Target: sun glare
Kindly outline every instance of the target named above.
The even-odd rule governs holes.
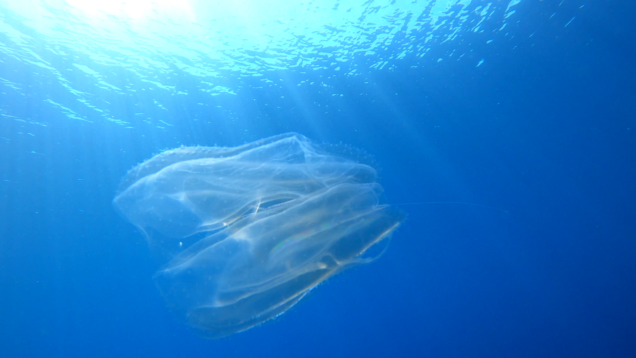
[[[137,19],[141,19],[149,17],[154,17],[158,15],[171,15],[171,17],[182,15],[192,16],[188,0],[123,0],[119,1],[107,0],[65,0],[69,5],[81,11],[90,16],[109,15],[124,18]]]

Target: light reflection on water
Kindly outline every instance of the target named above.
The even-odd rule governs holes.
[[[103,95],[95,95],[94,90],[85,90],[80,83],[91,83],[92,88],[114,96],[134,96],[149,93],[180,97],[198,95],[205,97],[237,94],[244,85],[241,78],[259,79],[263,87],[277,85],[268,75],[273,71],[296,69],[303,71],[329,70],[343,76],[355,76],[366,71],[391,69],[403,59],[424,57],[438,44],[457,41],[463,33],[482,31],[485,24],[494,22],[502,31],[519,0],[486,3],[468,0],[415,1],[411,0],[355,0],[291,2],[283,0],[245,0],[228,2],[156,0],[114,1],[45,1],[27,0],[0,3],[3,16],[0,22],[0,57],[21,63],[55,80],[74,101],[59,102],[49,97],[44,105],[58,111],[67,118],[92,122],[105,120],[128,127],[135,125],[134,121],[111,114]],[[21,91],[21,84],[13,78],[0,78],[2,91]],[[197,83],[196,89],[181,90],[174,76],[188,77]],[[464,55],[458,51],[451,51],[445,56],[456,59]],[[154,100],[157,111],[167,110],[161,100]],[[309,84],[302,80],[290,85],[299,86]],[[155,123],[164,129],[167,124]]]

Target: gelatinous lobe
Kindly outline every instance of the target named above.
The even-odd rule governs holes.
[[[331,154],[299,134],[292,133],[276,136],[233,148],[184,147],[164,152],[137,166],[126,175],[113,203],[121,214],[146,234],[150,246],[164,253],[169,261],[154,275],[156,283],[171,309],[190,325],[201,330],[205,336],[215,338],[245,330],[280,314],[294,305],[311,289],[331,276],[350,266],[370,261],[365,253],[371,247],[387,238],[404,219],[403,212],[377,202],[382,189],[376,181],[376,172],[372,167]]]

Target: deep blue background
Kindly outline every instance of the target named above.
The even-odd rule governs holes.
[[[62,121],[25,137],[18,122],[1,122],[0,136],[12,140],[0,147],[0,353],[1,357],[242,357],[348,357],[353,356],[516,357],[633,357],[636,353],[636,106],[635,31],[629,20],[635,5],[626,1],[591,1],[569,27],[545,21],[557,2],[520,3],[515,46],[496,41],[482,48],[467,35],[463,41],[488,62],[475,69],[475,62],[437,62],[411,69],[408,57],[394,72],[370,71],[365,78],[333,79],[344,101],[313,91],[246,91],[223,99],[223,113],[198,113],[218,121],[212,124],[191,121],[197,100],[171,104],[169,117],[174,126],[163,132],[125,131],[111,124]],[[161,150],[181,145],[234,145],[293,130],[321,142],[344,143],[366,151],[378,165],[388,204],[455,200],[499,208],[459,204],[402,205],[410,218],[396,233],[386,254],[374,263],[348,271],[323,284],[289,312],[273,322],[222,340],[204,341],[170,315],[151,279],[157,265],[141,234],[116,214],[110,204],[120,179],[129,168]],[[33,86],[27,96],[1,99],[16,112],[33,119],[55,115],[40,111],[38,103],[56,88],[24,71],[23,83]],[[1,71],[19,70],[25,65],[7,59]],[[298,75],[291,71],[271,75],[291,79]],[[117,103],[122,113],[130,112],[127,101]],[[315,80],[330,73],[314,73]],[[144,98],[128,99],[138,104]]]

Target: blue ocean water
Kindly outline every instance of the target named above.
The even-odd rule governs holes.
[[[450,357],[632,357],[636,352],[636,121],[633,2],[604,0],[437,0],[227,1],[160,1],[0,0],[0,357],[342,357],[359,356]],[[134,166],[160,152],[182,146],[235,146],[286,132],[298,132],[318,143],[331,143],[346,148],[377,168],[385,203],[401,208],[408,216],[379,260],[347,270],[321,284],[285,314],[250,330],[216,340],[205,340],[170,312],[151,278],[162,263],[150,250],[143,234],[115,211],[112,202],[122,177]]]

